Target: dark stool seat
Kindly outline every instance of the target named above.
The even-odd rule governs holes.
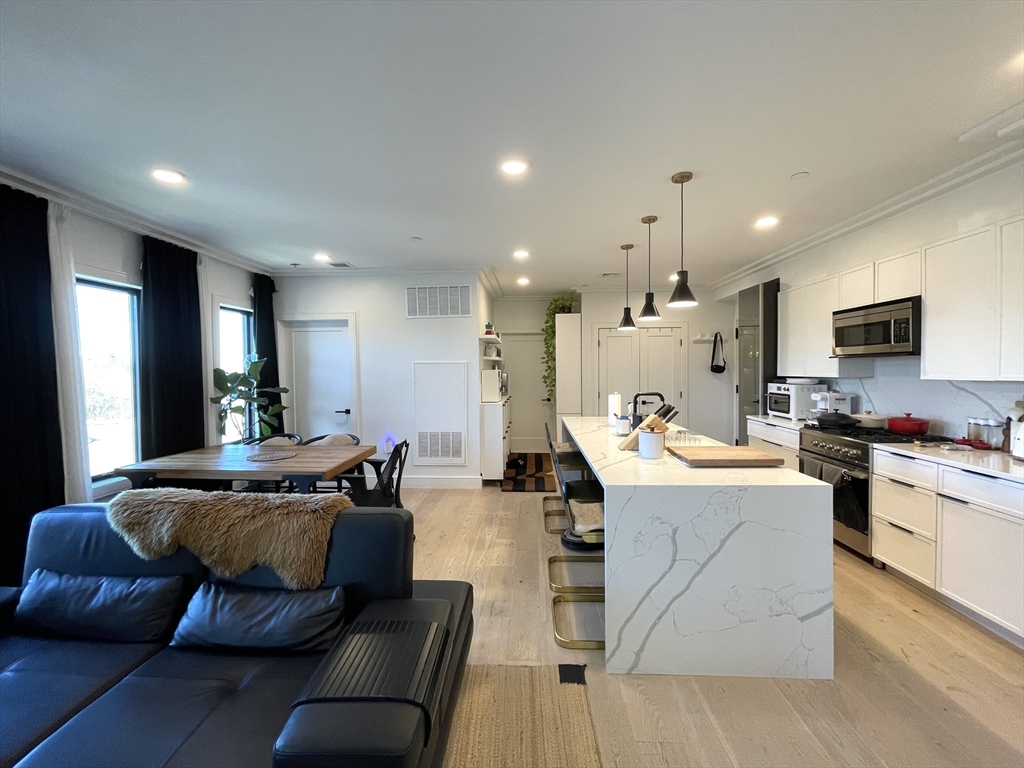
[[[604,498],[604,489],[600,482],[595,480],[576,480],[564,482],[566,500],[573,499],[587,501],[602,501]]]

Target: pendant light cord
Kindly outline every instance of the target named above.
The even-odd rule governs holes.
[[[628,292],[628,254],[629,252],[627,248],[625,251],[626,267],[626,274],[625,297],[625,305],[627,306],[629,305]]]
[[[681,183],[680,186],[681,208],[681,254],[680,269],[681,271],[685,270],[684,263],[684,247],[685,242],[684,237],[684,198],[683,200],[685,183]]]
[[[648,292],[651,292],[651,229],[651,225],[652,224],[648,223],[648,239],[649,241],[648,246],[649,254],[648,265],[649,269],[648,270],[649,274],[648,275],[649,279]]]

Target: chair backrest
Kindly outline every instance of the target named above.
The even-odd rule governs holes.
[[[405,460],[410,446],[408,441],[402,441],[394,447],[390,456],[382,468],[376,489],[381,490],[394,497],[398,497],[400,490],[401,478],[404,470]]]
[[[350,433],[335,433],[320,435],[306,440],[301,443],[303,445],[322,444],[324,447],[331,446],[360,445],[360,440],[358,436]]]
[[[250,438],[241,442],[245,445],[263,444],[268,443],[272,446],[277,445],[284,446],[302,444],[302,438],[298,434],[290,433],[280,433]]]

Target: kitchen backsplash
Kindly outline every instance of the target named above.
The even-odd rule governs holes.
[[[966,434],[967,417],[1002,418],[1017,400],[1024,399],[1024,382],[989,382],[920,380],[920,357],[893,357],[875,359],[875,377],[860,379],[837,379],[836,384],[839,391],[856,394],[858,411],[870,410],[881,415],[890,416],[911,412],[914,416],[931,419],[930,432],[958,438]]]

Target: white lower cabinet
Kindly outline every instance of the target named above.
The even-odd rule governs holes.
[[[771,455],[782,458],[785,462],[783,466],[788,469],[799,471],[799,461],[797,451],[791,448],[764,440],[758,437],[748,435],[748,445],[754,447]]]
[[[892,567],[896,568],[929,587],[933,587],[935,583],[935,542],[927,539],[906,528],[896,525],[876,516],[872,520],[872,556]]]
[[[511,397],[505,397],[501,402],[481,404],[481,475],[483,480],[502,480],[510,452],[511,406]]]
[[[939,530],[938,591],[1019,635],[1024,634],[1024,519],[939,495]]]

